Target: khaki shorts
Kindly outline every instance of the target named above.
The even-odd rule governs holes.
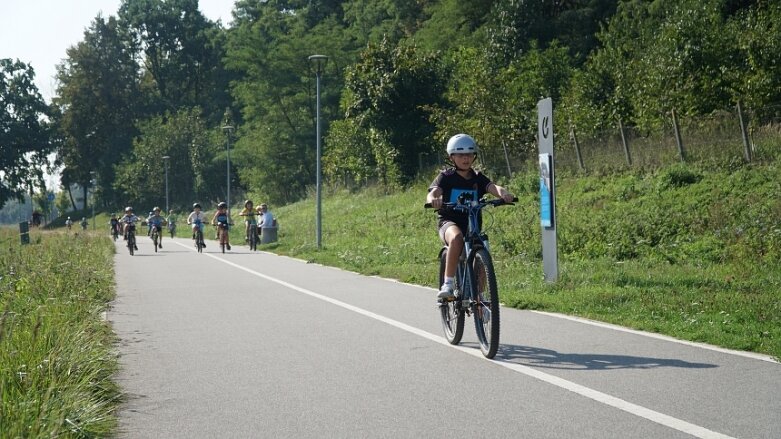
[[[447,243],[445,239],[445,234],[448,228],[452,226],[459,227],[457,224],[451,221],[445,221],[439,230],[439,236],[443,244],[447,245]]]

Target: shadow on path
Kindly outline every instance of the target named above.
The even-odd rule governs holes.
[[[533,347],[501,344],[496,359],[536,368],[570,370],[599,370],[632,369],[677,368],[697,369],[718,367],[717,365],[704,363],[693,363],[677,359],[644,357],[620,355],[576,353],[562,353],[553,350]]]

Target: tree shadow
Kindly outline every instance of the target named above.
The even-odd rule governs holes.
[[[533,347],[502,344],[495,359],[535,368],[569,370],[605,370],[628,369],[678,368],[697,369],[718,367],[717,365],[704,363],[694,363],[672,358],[660,358],[620,355],[577,353],[563,353],[553,350]],[[474,347],[479,348],[476,343]]]

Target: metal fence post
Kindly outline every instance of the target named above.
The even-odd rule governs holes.
[[[630,152],[626,138],[623,125],[621,118],[618,118],[618,125],[621,137],[627,163],[630,167],[632,164],[632,160]]]
[[[673,109],[671,111],[675,137],[677,145],[680,158],[682,162],[686,162],[685,152],[681,136],[678,122],[675,110]]]
[[[737,108],[742,136],[744,148],[744,157],[747,162],[751,162],[752,160],[751,151],[745,122],[743,117],[741,105],[740,100],[737,103]]]
[[[577,158],[580,171],[585,171],[585,167],[583,161],[580,148],[574,127],[570,123],[570,135],[573,142]]]

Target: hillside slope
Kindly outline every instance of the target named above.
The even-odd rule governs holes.
[[[557,183],[557,211],[559,240],[560,280],[553,285],[543,282],[536,173],[521,175],[503,183],[521,198],[516,206],[491,210],[486,223],[497,268],[501,297],[506,306],[561,312],[732,348],[761,352],[781,357],[781,198],[781,167],[776,163],[736,166],[729,170],[678,164],[653,172],[627,171],[604,175],[559,175]],[[368,274],[374,274],[434,287],[437,279],[437,248],[434,213],[422,209],[428,181],[422,181],[406,189],[388,194],[374,187],[355,193],[336,191],[323,197],[323,248],[318,251],[315,246],[315,206],[312,199],[275,210],[281,226],[279,243],[268,246],[268,250]]]

